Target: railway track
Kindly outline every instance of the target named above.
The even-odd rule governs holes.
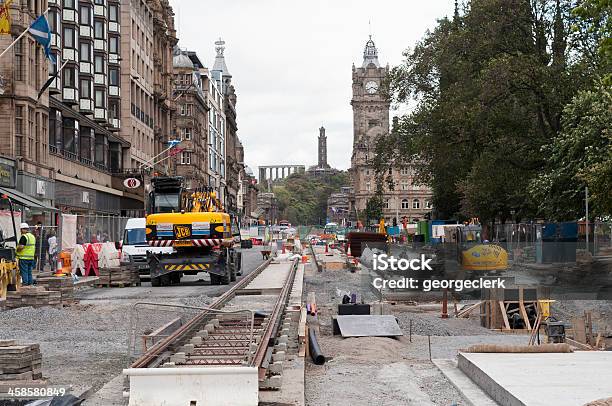
[[[251,310],[242,310],[232,311],[223,309],[240,291],[248,286],[270,266],[272,260],[270,258],[220,296],[206,309],[171,334],[133,362],[127,375],[155,374],[144,370],[156,368],[163,372],[170,368],[190,370],[194,368],[207,368],[211,372],[219,367],[255,368],[259,388],[270,386],[270,381],[268,371],[278,357],[273,357],[274,350],[279,348],[277,336],[283,325],[283,316],[290,297],[298,266],[298,259],[286,262],[289,269],[287,276],[275,300],[271,311],[258,313]],[[287,348],[286,337],[280,341],[280,349]]]

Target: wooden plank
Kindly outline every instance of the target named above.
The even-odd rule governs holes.
[[[468,306],[467,307],[462,309],[457,313],[456,317],[461,318],[468,316],[474,310],[480,306],[484,302],[479,302]]]
[[[306,324],[307,316],[306,307],[302,307],[300,314],[300,318],[298,326],[298,338],[299,348],[298,355],[303,358],[306,354],[306,350],[307,336],[306,338],[307,328]]]
[[[593,348],[587,344],[581,343],[577,341],[566,337],[566,343],[570,344],[572,346],[582,350],[593,350]]]
[[[584,318],[574,318],[572,321],[573,328],[574,332],[574,340],[581,343],[585,344],[587,343],[586,334],[585,322]]]
[[[506,312],[505,311],[505,306],[503,301],[498,301],[504,323],[504,325],[506,329],[510,329],[510,327]]]
[[[527,330],[531,330],[532,328],[530,321],[529,321],[527,313],[523,302],[521,301],[519,305],[520,311],[525,324]]]

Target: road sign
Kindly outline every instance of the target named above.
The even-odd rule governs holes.
[[[126,178],[123,183],[126,188],[135,189],[137,188],[141,185],[141,181],[139,179],[135,178]]]

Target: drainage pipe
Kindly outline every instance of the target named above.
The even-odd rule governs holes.
[[[317,365],[323,365],[326,360],[325,356],[323,355],[319,346],[314,329],[309,329],[309,351],[313,361]]]

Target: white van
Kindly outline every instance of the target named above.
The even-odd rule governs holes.
[[[141,277],[150,277],[149,266],[147,260],[147,250],[156,253],[170,253],[174,252],[174,247],[155,247],[149,246],[146,240],[146,218],[129,218],[125,227],[122,243],[121,264],[126,265],[132,264],[138,268]]]

